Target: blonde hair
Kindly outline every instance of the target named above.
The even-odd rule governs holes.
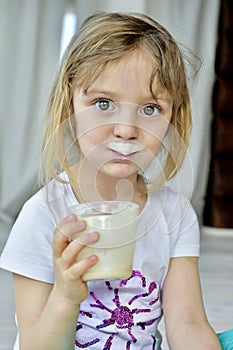
[[[59,172],[65,170],[71,180],[69,161],[64,153],[65,141],[65,132],[60,126],[69,118],[72,111],[72,100],[74,89],[81,88],[86,91],[103,70],[108,62],[118,59],[125,55],[138,49],[147,50],[156,62],[151,76],[150,89],[153,95],[153,85],[155,74],[159,74],[161,86],[169,92],[173,99],[173,109],[170,123],[175,131],[169,139],[169,150],[166,155],[165,163],[163,167],[163,177],[165,181],[174,177],[181,166],[185,157],[191,130],[191,117],[190,102],[184,61],[182,53],[176,42],[166,29],[146,15],[135,13],[98,13],[86,19],[79,30],[72,39],[62,59],[53,84],[47,108],[48,119],[42,147],[42,176],[45,183],[56,177],[60,182]]]

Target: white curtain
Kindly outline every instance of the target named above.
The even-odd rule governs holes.
[[[181,176],[172,182],[171,186],[178,188],[189,197],[197,213],[201,220],[207,181],[210,156],[210,126],[212,117],[211,102],[214,77],[214,65],[217,35],[218,18],[219,14],[220,0],[128,0],[101,0],[97,1],[93,0],[74,0],[76,3],[76,10],[79,24],[89,15],[97,11],[140,11],[153,17],[168,29],[178,42],[183,44],[201,58],[202,62],[202,67],[197,80],[190,86],[193,116],[193,132],[189,152],[189,156],[181,172]]]
[[[203,208],[209,162],[210,124],[212,116],[211,105],[211,98],[214,76],[214,64],[217,35],[217,26],[219,10],[219,0],[100,0],[0,0],[0,45],[1,49],[0,60],[0,241],[8,232],[24,202],[36,189],[36,179],[38,163],[38,154],[44,109],[59,57],[59,50],[63,15],[67,4],[71,2],[75,5],[79,23],[89,15],[97,11],[138,11],[151,15],[167,28],[177,40],[196,52],[203,59],[203,66],[197,82],[191,89],[194,124],[192,141],[190,147],[190,158],[194,176],[190,178],[190,161],[185,164],[181,178],[182,191],[190,197],[197,212],[200,216]],[[177,186],[176,181],[172,185]]]
[[[36,177],[38,165],[38,153],[40,141],[40,133],[44,109],[50,87],[58,62],[62,22],[66,0],[0,0],[0,107],[0,241],[5,237],[24,202],[36,189]]]

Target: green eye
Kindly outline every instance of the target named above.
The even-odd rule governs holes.
[[[110,101],[106,99],[101,99],[97,100],[94,104],[98,110],[103,111],[111,111],[115,108],[114,107]]]
[[[145,116],[156,116],[160,114],[161,110],[160,106],[152,104],[148,104],[148,105],[143,106],[140,111],[141,114]]]

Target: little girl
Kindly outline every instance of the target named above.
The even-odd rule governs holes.
[[[14,350],[55,350],[88,349],[108,350],[161,349],[162,338],[157,327],[164,314],[167,339],[171,350],[221,350],[218,338],[207,320],[203,305],[198,269],[199,233],[197,218],[189,202],[184,196],[165,187],[164,183],[175,175],[181,166],[185,156],[191,129],[190,103],[182,54],[173,38],[162,26],[147,16],[140,14],[101,13],[87,19],[72,40],[63,57],[52,89],[48,106],[48,121],[43,144],[43,173],[46,185],[25,204],[14,226],[1,258],[1,267],[13,271],[17,319],[19,334]],[[84,246],[99,241],[99,232],[93,232],[80,238],[78,242],[73,238],[85,229],[86,223],[73,215],[68,215],[68,208],[83,202],[93,202],[99,200],[115,201],[120,200],[134,202],[139,205],[138,229],[132,273],[128,279],[118,280],[83,282],[82,275],[98,261],[95,254],[77,262],[77,257]]]

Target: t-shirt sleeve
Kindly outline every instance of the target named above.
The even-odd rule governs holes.
[[[12,229],[0,259],[0,267],[10,271],[30,278],[49,283],[54,283],[53,259],[52,254],[52,245],[53,235],[55,227],[46,210],[46,206],[38,192],[38,193],[25,203]]]
[[[199,256],[200,252],[200,231],[197,216],[192,206],[189,201],[185,196],[181,196],[179,203],[179,209],[177,206],[174,212],[176,225],[174,226],[174,230],[170,233],[171,237],[170,244],[171,242],[170,251],[170,257],[198,256]]]

